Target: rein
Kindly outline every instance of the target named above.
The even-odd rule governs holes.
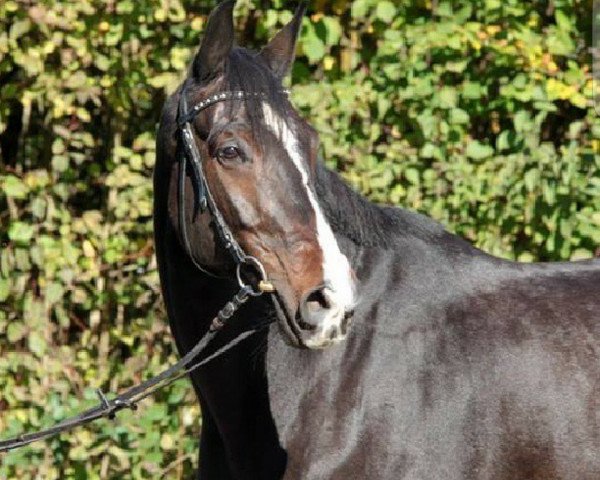
[[[242,333],[227,344],[209,356],[193,364],[189,365],[207,346],[239,308],[251,298],[275,292],[275,287],[268,279],[265,269],[259,260],[254,257],[247,255],[235,239],[215,203],[203,173],[201,154],[194,139],[192,123],[198,113],[211,106],[222,101],[264,96],[261,92],[252,93],[242,92],[225,92],[217,94],[197,104],[190,111],[186,97],[187,81],[183,85],[180,97],[178,111],[178,124],[184,151],[180,158],[178,192],[179,222],[181,241],[189,258],[200,271],[211,276],[217,276],[201,266],[193,256],[188,234],[185,213],[185,185],[188,157],[191,162],[192,180],[195,196],[195,201],[192,222],[196,219],[198,212],[209,211],[219,240],[231,256],[236,266],[236,276],[240,289],[225,305],[212,320],[209,329],[190,351],[173,365],[157,375],[125,391],[109,400],[101,389],[97,389],[99,404],[79,414],[64,420],[47,429],[21,435],[0,442],[0,452],[6,452],[78,427],[102,418],[114,419],[118,411],[126,409],[136,410],[138,402],[185,376],[232,348],[258,330],[249,330]],[[259,280],[255,285],[245,282],[243,272],[243,267],[251,267],[259,276]]]
[[[173,365],[159,374],[131,388],[109,400],[100,388],[96,391],[100,401],[99,404],[77,415],[58,423],[47,429],[33,433],[23,434],[7,440],[0,441],[0,452],[6,452],[58,434],[92,422],[100,418],[114,419],[117,412],[124,409],[136,410],[138,402],[195,370],[226,351],[257,331],[253,330],[244,332],[210,356],[190,366],[186,366],[204,350],[217,333],[233,315],[237,309],[251,297],[258,295],[248,286],[244,286],[225,306],[214,318],[208,331],[194,347],[183,357]]]

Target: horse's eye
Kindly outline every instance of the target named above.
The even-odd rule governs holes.
[[[240,153],[237,147],[231,146],[220,148],[217,152],[218,159],[228,161],[234,160],[240,157]]]

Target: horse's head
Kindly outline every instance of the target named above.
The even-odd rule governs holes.
[[[347,258],[341,251],[315,194],[314,181],[319,140],[316,132],[294,110],[280,84],[292,65],[297,37],[305,7],[299,7],[291,22],[280,31],[259,54],[235,46],[232,12],[234,1],[225,1],[215,9],[208,20],[204,39],[192,65],[184,92],[191,107],[221,92],[258,92],[255,98],[249,95],[217,103],[201,111],[193,121],[195,140],[201,153],[204,174],[215,203],[236,240],[247,253],[261,262],[277,291],[273,296],[281,327],[293,345],[313,348],[321,348],[343,339],[355,304],[353,275]],[[212,250],[208,249],[197,258],[200,263],[210,263],[206,257]]]

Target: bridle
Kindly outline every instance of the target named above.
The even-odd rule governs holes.
[[[244,286],[242,271],[244,266],[253,267],[259,274],[261,278],[256,287],[255,292],[272,293],[276,290],[273,285],[268,281],[264,267],[258,259],[245,253],[243,249],[235,239],[216,204],[210,190],[203,171],[201,154],[194,137],[192,123],[199,113],[220,102],[265,97],[264,92],[227,91],[218,93],[198,103],[190,109],[187,100],[188,79],[183,84],[180,94],[177,123],[179,128],[183,150],[180,155],[178,190],[178,219],[181,243],[189,258],[198,269],[209,276],[220,277],[202,266],[194,257],[189,239],[186,217],[185,185],[187,174],[188,159],[189,159],[192,173],[192,184],[194,191],[194,203],[191,221],[194,222],[198,214],[208,210],[211,216],[218,240],[232,258],[236,266],[236,276],[240,287]]]
[[[190,259],[197,268],[208,275],[215,276],[197,262],[193,255],[189,239],[185,214],[185,184],[189,159],[192,172],[192,183],[195,195],[192,223],[199,212],[209,211],[219,240],[236,265],[236,274],[239,290],[214,317],[208,330],[192,349],[173,365],[157,375],[125,391],[111,399],[98,389],[99,404],[77,415],[68,418],[46,429],[20,435],[14,438],[0,441],[0,452],[9,451],[72,429],[78,426],[103,418],[114,419],[117,412],[124,409],[137,409],[137,403],[158,390],[189,374],[201,366],[230,349],[258,330],[246,330],[208,357],[192,363],[240,307],[252,297],[258,297],[266,293],[276,293],[275,288],[268,278],[262,263],[254,257],[247,255],[236,240],[215,203],[203,172],[201,154],[194,139],[192,122],[201,111],[217,103],[229,100],[240,100],[263,97],[264,93],[232,92],[222,92],[198,103],[191,109],[187,106],[187,80],[181,90],[178,108],[178,123],[183,149],[180,156],[178,191],[179,226],[181,241],[186,252]],[[258,282],[249,282],[245,278],[244,266],[253,269],[258,276]]]

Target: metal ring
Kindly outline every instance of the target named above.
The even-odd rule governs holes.
[[[260,261],[256,258],[252,256],[248,256],[243,257],[241,262],[237,264],[236,271],[236,275],[238,283],[241,288],[246,288],[250,296],[256,297],[260,296],[265,292],[258,287],[257,286],[258,290],[253,286],[246,284],[242,278],[241,271],[241,267],[244,265],[251,265],[255,267],[258,271],[261,277],[259,284],[264,283],[269,283],[265,268]]]

